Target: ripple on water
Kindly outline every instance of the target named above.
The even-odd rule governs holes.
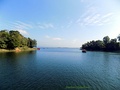
[[[0,54],[1,58],[0,59],[0,90],[78,90],[74,88],[72,89],[66,89],[67,86],[80,87],[88,87],[90,88],[79,89],[82,90],[119,90],[120,88],[120,61],[120,56],[117,54],[106,53],[100,52],[87,52],[86,54],[80,53],[82,52],[76,49],[74,50],[65,49],[63,50],[56,50],[50,51],[53,49],[48,49],[46,50],[42,50],[35,53],[20,53],[14,54],[13,52],[10,56],[10,52],[9,54]]]

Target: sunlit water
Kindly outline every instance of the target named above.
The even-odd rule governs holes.
[[[8,53],[0,53],[0,90],[120,90],[120,53],[97,52],[91,52],[83,53],[78,49],[72,49],[66,48],[68,49],[58,48],[48,48],[44,49],[44,48],[39,51],[32,52]]]

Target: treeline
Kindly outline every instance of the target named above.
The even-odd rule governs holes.
[[[91,51],[120,51],[120,35],[116,38],[112,39],[109,38],[109,36],[106,36],[102,39],[104,40],[98,40],[94,41],[94,40],[86,43],[82,45],[82,49],[85,49]],[[119,42],[117,42],[117,38],[118,39]]]
[[[32,38],[27,38],[22,35],[21,35],[19,31],[12,31],[14,30],[9,31],[5,30],[1,30],[0,33],[0,49],[15,49],[17,47],[22,47],[26,46],[31,48],[36,47],[37,43],[37,41],[35,40],[30,39]]]

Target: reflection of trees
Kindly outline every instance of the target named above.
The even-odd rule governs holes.
[[[0,61],[1,62],[3,62],[7,64],[16,64],[20,62],[25,61],[32,59],[35,59],[36,57],[36,51],[26,51],[24,52],[18,52],[20,53],[12,52],[0,53],[1,58]]]

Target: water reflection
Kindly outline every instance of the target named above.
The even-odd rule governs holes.
[[[18,52],[20,53],[12,52],[0,53],[0,66],[1,68],[5,66],[8,67],[9,65],[10,69],[12,66],[13,68],[17,67],[21,64],[22,65],[26,63],[31,60],[34,60],[36,57],[36,51],[29,51],[27,52]],[[30,58],[32,59],[29,59]]]

